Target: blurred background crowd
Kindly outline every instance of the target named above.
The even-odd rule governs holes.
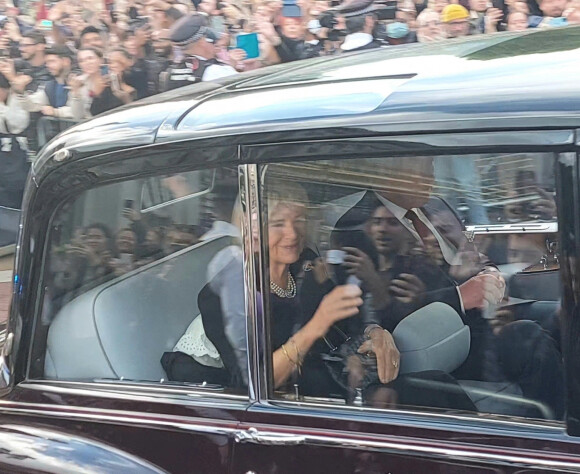
[[[205,81],[278,63],[381,47],[394,47],[416,42],[435,42],[457,37],[536,28],[552,28],[580,22],[580,0],[379,0],[268,0],[49,0],[0,0],[0,206],[19,207],[28,162],[45,142],[74,123],[142,98],[199,81]]]

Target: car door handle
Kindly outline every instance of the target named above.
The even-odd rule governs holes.
[[[305,436],[289,434],[271,433],[260,432],[255,428],[249,428],[249,429],[237,432],[235,435],[235,441],[238,443],[250,443],[264,445],[295,445],[304,444],[306,440]]]

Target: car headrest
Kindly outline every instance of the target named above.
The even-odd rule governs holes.
[[[470,348],[470,328],[464,324],[460,316],[451,306],[436,301],[406,316],[397,326],[393,332],[393,337],[400,354],[400,374],[403,374],[428,370],[439,370],[450,373],[459,367],[467,358]]]

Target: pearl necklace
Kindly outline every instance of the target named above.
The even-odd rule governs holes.
[[[289,272],[288,279],[288,285],[286,289],[282,288],[274,282],[270,280],[270,288],[272,292],[281,298],[294,298],[296,295],[296,284],[293,277]]]

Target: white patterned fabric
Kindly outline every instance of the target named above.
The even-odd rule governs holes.
[[[178,341],[173,350],[181,352],[190,356],[199,363],[206,366],[219,368],[223,368],[224,366],[219,353],[211,341],[206,336],[201,316],[199,314],[190,324],[183,335]]]

